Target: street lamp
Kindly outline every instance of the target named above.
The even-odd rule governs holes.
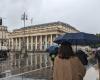
[[[25,58],[27,56],[26,45],[26,41],[24,36],[23,37],[22,44],[22,53]],[[27,19],[28,21],[28,18],[25,12],[24,13],[21,18],[22,21],[23,19],[24,29],[23,27],[24,31],[24,33],[22,34],[25,35],[25,24]]]
[[[1,42],[1,48],[3,45],[3,30],[2,21],[2,17],[0,17],[0,22],[2,35]]]
[[[4,41],[6,41],[6,38],[5,40],[6,36],[6,32],[3,32],[6,30],[5,27],[1,26],[3,25],[3,20],[7,18],[0,17],[0,19],[1,31],[2,35],[1,36],[2,40],[1,38],[1,46],[4,46]],[[5,39],[4,37],[5,34]]]
[[[7,41],[6,37],[7,27],[6,27],[2,25],[3,19],[6,19],[1,17],[0,16],[0,21],[1,33],[1,42],[0,49],[0,53],[2,56],[1,57],[5,59],[7,58],[8,49],[7,46]]]

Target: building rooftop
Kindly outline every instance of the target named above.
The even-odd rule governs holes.
[[[35,28],[42,28],[50,26],[55,26],[60,25],[71,28],[77,31],[80,31],[70,25],[66,23],[58,21],[57,22],[53,22],[41,24],[28,26],[26,27],[21,27],[23,28],[12,30],[14,31],[26,29]]]

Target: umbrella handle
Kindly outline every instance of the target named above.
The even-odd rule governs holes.
[[[76,41],[76,53],[77,51],[77,39]]]

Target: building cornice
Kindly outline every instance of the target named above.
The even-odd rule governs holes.
[[[32,29],[43,28],[56,26],[62,26],[70,28],[75,30],[79,32],[80,31],[70,25],[63,22],[58,21],[56,22],[47,23],[43,24],[33,25],[25,27],[21,27],[23,28],[13,30],[13,32],[20,31],[21,29],[21,31],[25,29],[25,30],[28,29]]]

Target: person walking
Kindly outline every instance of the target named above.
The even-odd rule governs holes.
[[[88,58],[87,60],[88,55],[83,51],[81,50],[83,49],[79,49],[76,53],[77,57],[79,58],[83,65],[86,65],[84,66],[88,65]]]
[[[61,44],[60,48],[58,49],[58,53],[54,61],[53,77],[53,80],[83,80],[84,75],[85,77],[86,69],[85,68],[79,59],[74,53],[70,44]]]

